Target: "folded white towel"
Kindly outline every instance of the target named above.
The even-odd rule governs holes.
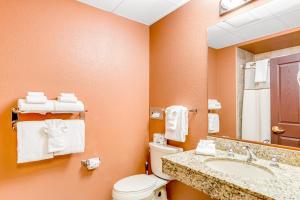
[[[66,127],[64,137],[65,145],[65,149],[61,151],[55,152],[54,155],[61,155],[75,153],[79,153],[84,152],[85,146],[85,125],[84,120],[64,120],[64,124],[65,124],[67,128]]]
[[[185,142],[186,138],[186,136],[188,133],[188,110],[186,107],[182,106],[171,106],[167,108],[166,107],[165,114],[166,112],[165,132],[165,138],[168,139],[180,142]]]
[[[30,104],[26,102],[27,101],[23,99],[19,99],[18,102],[18,107],[20,111],[27,113],[43,113],[50,112],[54,110],[54,104],[52,100],[47,100],[46,103],[42,104]]]
[[[211,110],[216,110],[221,109],[221,103],[215,99],[208,99],[208,109]]]
[[[45,96],[44,92],[33,92],[29,91],[28,93],[27,91],[27,96]]]
[[[202,155],[215,156],[216,154],[215,142],[212,140],[200,140],[195,151],[196,154]]]
[[[257,83],[262,82],[266,82],[267,80],[268,71],[269,63],[269,59],[263,59],[265,60],[256,61],[255,79],[256,84]]]
[[[44,131],[48,136],[48,152],[51,153],[61,151],[65,149],[65,138],[64,134],[65,134],[67,128],[63,120],[58,119],[54,119],[52,120],[45,120],[45,124]]]
[[[219,131],[219,115],[216,113],[209,113],[208,116],[208,132],[211,133],[218,133]]]
[[[26,96],[26,103],[31,104],[42,104],[46,103],[48,99],[47,98],[46,96],[36,96],[30,95],[32,96]]]
[[[80,101],[75,102],[77,103],[68,103],[56,101],[54,101],[54,112],[58,113],[63,112],[80,112],[84,111],[84,104]]]
[[[73,96],[60,96],[57,98],[59,102],[72,103],[76,103],[78,101],[77,97]]]
[[[18,141],[17,150],[18,155],[17,158],[17,163],[24,163],[33,161],[37,161],[47,159],[53,158],[53,153],[48,153],[48,138],[46,134],[44,133],[43,129],[45,125],[44,121],[28,121],[24,122],[18,122],[17,125],[17,143]]]
[[[74,93],[60,93],[60,96],[67,97],[76,97]]]

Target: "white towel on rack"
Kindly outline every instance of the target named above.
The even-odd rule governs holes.
[[[27,96],[45,96],[44,92],[33,92],[29,91],[28,93],[27,91]]]
[[[27,94],[26,99],[26,103],[31,104],[45,104],[47,101],[48,100],[46,96],[28,96]]]
[[[23,163],[42,160],[53,158],[53,153],[48,153],[48,138],[46,134],[44,133],[43,129],[45,125],[44,121],[28,121],[24,122],[18,122],[17,125],[17,154],[18,152],[17,159],[17,163]]]
[[[263,82],[267,82],[268,69],[269,63],[269,59],[266,59],[262,60],[256,61],[255,80],[256,83]]]
[[[56,113],[63,112],[80,112],[84,111],[84,106],[83,102],[79,101],[78,101],[75,103],[68,103],[56,101],[54,101],[54,112],[58,112]]]
[[[66,126],[64,122],[64,120],[56,119],[52,119],[48,120],[45,120],[45,124],[44,131],[48,137],[48,152],[51,153],[55,152],[62,151],[65,149],[65,139],[64,135],[66,132],[67,127]]]
[[[78,100],[76,96],[60,96],[57,98],[59,102],[72,103],[76,103]]]
[[[74,153],[79,153],[84,152],[85,146],[85,124],[84,120],[64,120],[64,122],[66,126],[66,130],[64,136],[65,145],[65,149],[61,151],[55,152],[54,155],[62,155]]]
[[[219,131],[219,115],[216,113],[209,113],[208,116],[208,132],[211,133],[218,133]]]
[[[167,108],[166,107],[165,114],[166,112],[165,129],[165,138],[168,139],[180,142],[185,142],[186,136],[188,133],[188,112],[189,112],[187,108],[183,106],[171,106]]]
[[[52,100],[47,100],[47,102],[43,104],[31,104],[27,103],[25,99],[19,99],[18,102],[18,109],[23,112],[26,113],[43,113],[50,112],[54,110],[54,104]]]

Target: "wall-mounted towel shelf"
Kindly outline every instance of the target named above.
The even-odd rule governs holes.
[[[160,107],[150,107],[150,118],[152,119],[159,120],[163,120],[164,116],[165,109]],[[195,108],[193,109],[189,109],[190,114],[191,113],[193,113],[197,114],[198,110],[199,109]]]
[[[18,119],[20,119],[19,115],[22,114],[38,114],[42,115],[49,114],[78,114],[78,119],[85,120],[85,113],[89,111],[88,110],[80,111],[73,111],[55,112],[44,111],[36,112],[27,112],[21,111],[17,108],[13,107],[11,110],[11,123],[13,130],[16,130],[16,125],[20,120]]]

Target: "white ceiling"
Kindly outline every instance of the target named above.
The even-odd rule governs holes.
[[[150,25],[177,9],[191,0],[77,0],[83,3],[115,14],[147,25]]]
[[[208,43],[210,47],[218,49],[237,44],[254,39],[300,26],[300,0],[273,0],[265,4],[256,8],[250,10],[242,14],[235,16],[208,28]]]

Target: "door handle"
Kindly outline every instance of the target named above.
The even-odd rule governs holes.
[[[282,134],[286,131],[285,130],[277,126],[272,126],[272,132],[276,134]]]

